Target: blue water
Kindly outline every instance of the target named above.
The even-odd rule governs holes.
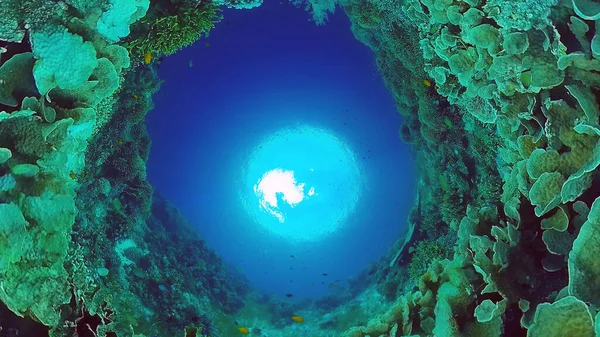
[[[224,11],[224,20],[208,38],[166,59],[161,65],[160,76],[166,81],[155,99],[156,108],[148,115],[148,128],[153,141],[148,167],[148,177],[155,189],[176,205],[224,260],[245,274],[257,290],[280,295],[293,294],[295,299],[323,295],[330,291],[330,283],[341,284],[382,255],[404,230],[409,207],[413,204],[415,185],[414,164],[407,145],[401,143],[397,135],[401,120],[391,97],[377,73],[374,54],[354,38],[344,13],[333,14],[326,26],[315,26],[309,19],[309,14],[284,2],[268,2],[250,11]],[[265,171],[279,169],[293,172],[297,187],[302,184],[304,199],[293,207],[278,193],[278,211],[287,216],[283,223],[259,205],[260,196],[253,191]],[[300,128],[323,131],[314,137],[297,134],[292,140],[280,137],[283,132]],[[270,150],[263,151],[265,144],[271,144]],[[315,194],[307,195],[312,186]]]

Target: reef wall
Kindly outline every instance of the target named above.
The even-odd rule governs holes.
[[[377,267],[373,277],[387,298],[399,298],[386,314],[347,331],[344,336],[414,335],[457,336],[567,336],[593,336],[600,333],[600,322],[597,318],[600,269],[593,256],[598,253],[598,237],[600,210],[600,141],[598,93],[600,76],[597,27],[600,9],[595,1],[408,0],[403,2],[363,0],[346,2],[344,9],[351,19],[354,36],[375,51],[380,72],[394,96],[405,121],[400,130],[400,137],[414,148],[421,175],[418,200],[409,220],[415,231],[408,245],[397,245],[401,250]],[[407,271],[416,282],[406,279]]]
[[[187,325],[187,332],[200,336],[214,335],[213,319],[239,309],[249,288],[240,276],[231,273],[217,256],[189,226],[175,208],[154,193],[146,178],[146,163],[151,142],[143,122],[146,112],[152,108],[151,96],[161,85],[156,75],[158,59],[190,44],[208,32],[219,19],[218,7],[210,3],[157,1],[140,0],[58,1],[29,0],[21,1],[0,1],[0,167],[0,300],[4,305],[0,322],[3,335],[56,336],[128,336],[179,335]]]

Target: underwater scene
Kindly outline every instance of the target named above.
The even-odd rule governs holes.
[[[0,337],[427,337],[600,337],[600,0],[0,0]]]

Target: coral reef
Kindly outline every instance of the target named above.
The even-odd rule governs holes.
[[[235,334],[234,317],[251,328],[252,335],[277,336],[551,336],[600,336],[600,269],[597,259],[600,248],[600,113],[598,98],[600,83],[600,8],[595,0],[548,1],[464,0],[365,0],[292,2],[311,10],[316,23],[325,23],[327,14],[340,4],[350,19],[354,36],[375,52],[377,65],[404,121],[398,136],[411,146],[420,172],[417,197],[407,223],[407,232],[380,261],[324,299],[299,302],[251,293],[242,276],[228,269],[188,225],[182,215],[150,187],[145,169],[151,143],[143,122],[161,82],[156,74],[160,59],[203,37],[221,20],[219,4],[235,8],[253,8],[262,1],[128,0],[65,1],[7,0],[0,5],[0,275],[0,322],[2,334],[41,336],[152,336],[157,335],[214,336]],[[308,325],[294,324],[289,317],[300,314],[308,318]]]
[[[410,266],[413,276],[424,270],[424,259],[429,265],[415,290],[410,290],[400,297],[406,304],[393,318],[389,312],[346,332],[346,336],[389,335],[484,336],[517,335],[545,336],[566,335],[594,336],[592,327],[597,306],[591,294],[599,291],[594,281],[599,272],[584,255],[595,247],[594,236],[598,198],[598,153],[600,137],[596,91],[598,87],[594,49],[594,12],[583,14],[581,8],[592,12],[595,7],[587,2],[434,1],[430,0],[409,0],[399,4],[362,0],[346,6],[355,36],[376,53],[380,70],[405,119],[399,136],[414,147],[423,183],[418,204],[411,218],[427,237],[418,243]],[[445,228],[459,236],[452,256],[440,260],[436,240],[444,235],[439,228]],[[561,328],[545,328],[551,311],[565,313],[556,322]],[[379,268],[387,268],[383,260]]]
[[[134,57],[141,58],[147,53],[159,56],[170,55],[184,47],[192,44],[203,36],[207,36],[209,32],[222,18],[218,13],[219,9],[213,2],[204,2],[191,6],[173,4],[165,1],[155,3],[151,11],[132,28],[134,32],[128,38],[124,45],[131,52]]]
[[[151,96],[160,86],[155,66],[143,64],[125,48],[131,25],[145,17],[150,6],[155,11],[158,4],[147,0],[73,1],[32,1],[4,1],[1,6],[0,33],[1,47],[0,77],[0,247],[3,257],[0,263],[0,301],[16,318],[3,314],[2,333],[41,336],[150,336],[159,334],[178,335],[187,326],[196,326],[199,336],[216,335],[213,321],[219,313],[232,312],[241,307],[247,288],[244,280],[230,274],[219,259],[166,201],[155,194],[146,179],[145,165],[149,152],[150,141],[143,123],[146,112],[152,108]],[[195,29],[173,43],[188,44],[215,25],[196,22],[181,29]],[[209,22],[216,14],[216,6],[191,4],[169,5],[188,14],[190,10],[208,11]]]

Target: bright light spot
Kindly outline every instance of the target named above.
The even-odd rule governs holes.
[[[278,206],[277,197],[278,193],[283,195],[282,199],[289,205],[293,207],[303,201],[305,197],[304,190],[305,183],[297,183],[293,171],[285,171],[281,169],[276,169],[266,173],[258,182],[254,187],[255,194],[259,199],[261,207],[276,217],[279,221],[283,223],[285,219],[282,213],[276,210]],[[307,195],[311,196],[314,194],[314,187],[312,187]]]
[[[278,131],[256,146],[244,168],[244,184],[240,193],[240,197],[247,211],[255,221],[273,233],[295,241],[318,240],[334,232],[347,222],[359,198],[363,184],[358,164],[353,153],[344,142],[326,130],[307,126],[299,126]]]

